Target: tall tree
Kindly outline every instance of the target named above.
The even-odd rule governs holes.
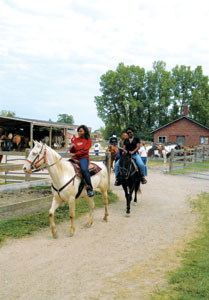
[[[193,83],[193,74],[190,67],[189,67],[182,65],[179,67],[177,64],[172,70],[171,78],[173,83],[173,94],[174,98],[173,99],[173,103],[177,103],[179,107],[179,115],[183,115],[183,110],[185,105],[188,105],[191,99]]]
[[[60,114],[59,113],[57,122],[64,123],[66,123],[72,125],[74,124],[74,119],[72,115],[64,114]]]
[[[15,112],[13,112],[9,110],[1,110],[1,113],[0,114],[4,116],[10,117],[14,117],[16,115]]]
[[[102,95],[95,97],[95,101],[99,117],[102,119],[106,126],[107,131],[109,132],[114,129],[114,130],[119,136],[124,129],[129,125],[133,125],[138,126],[139,114],[142,119],[143,117],[139,112],[143,113],[143,105],[142,101],[144,92],[143,91],[144,82],[145,78],[145,71],[139,67],[131,66],[126,67],[123,63],[120,63],[115,71],[109,71],[105,74],[101,76],[101,80],[100,83]]]
[[[202,68],[203,67],[199,66],[193,71],[193,85],[191,97],[189,104],[189,111],[192,118],[193,118],[202,124],[209,127],[209,86],[208,84],[209,80],[208,76],[204,76],[203,73]]]

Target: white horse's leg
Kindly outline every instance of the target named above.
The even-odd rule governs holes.
[[[56,228],[54,220],[54,214],[56,210],[60,205],[60,202],[56,199],[55,195],[53,198],[51,207],[49,211],[50,222],[50,226],[53,237],[55,238],[57,237],[56,232]]]
[[[105,207],[105,214],[103,219],[104,221],[108,221],[109,212],[108,211],[108,199],[107,190],[101,190],[102,194]]]
[[[89,227],[93,224],[94,220],[94,211],[95,203],[93,197],[88,197],[89,205],[89,219],[86,225],[88,227]]]
[[[69,214],[71,222],[71,224],[69,232],[70,236],[73,236],[75,231],[75,198],[73,197],[71,197],[69,203]]]

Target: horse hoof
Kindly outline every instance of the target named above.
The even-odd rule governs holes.
[[[92,225],[92,223],[87,223],[83,226],[86,228],[90,228]]]
[[[52,235],[54,239],[57,239],[58,237],[57,233],[56,233]]]
[[[137,204],[137,202],[132,202],[134,203],[132,204],[136,206]]]
[[[130,211],[128,214],[126,211],[126,217],[130,217]]]

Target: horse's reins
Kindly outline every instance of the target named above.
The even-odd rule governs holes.
[[[50,165],[47,165],[41,168],[40,168],[36,166],[40,161],[44,159],[44,164],[47,164],[46,150],[46,146],[42,145],[40,152],[38,153],[32,162],[27,159],[25,160],[31,164],[31,170],[34,166],[35,170],[32,170],[32,173],[37,172],[46,168],[52,167],[53,166],[57,164],[62,158],[61,156],[57,161]],[[66,184],[59,189],[58,189],[52,184],[51,186],[58,194],[60,197],[60,192],[68,185],[73,181],[73,185],[75,177],[79,174],[76,173]],[[44,147],[44,155],[37,161],[36,161],[39,156],[41,153],[43,149]]]
[[[31,169],[35,168],[35,170],[32,170],[32,173],[34,173],[45,169],[53,166],[59,162],[62,158],[61,156],[55,163],[54,163],[50,165],[47,165],[46,148],[46,146],[42,145],[40,152],[38,153],[32,162],[27,159],[25,160],[31,165]],[[43,160],[44,158],[44,164],[46,165],[41,168],[40,168],[36,165],[41,161]],[[44,155],[38,160],[37,160],[39,157],[43,149],[44,147]]]
[[[125,178],[126,180],[130,177],[128,176],[132,176],[137,172],[138,168],[133,158],[131,158],[131,164],[130,164],[128,172],[126,177]],[[119,173],[120,171],[121,170],[128,170],[124,167],[121,167],[119,164]],[[132,162],[134,166],[134,170],[131,174],[131,166]]]

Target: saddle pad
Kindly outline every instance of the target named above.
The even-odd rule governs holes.
[[[88,167],[89,173],[90,171],[90,176],[92,176],[96,174],[101,171],[101,168],[96,164],[92,162],[90,162]],[[75,161],[71,159],[68,161],[70,161],[74,168],[74,169],[77,174],[77,176],[82,177],[81,172],[80,165]]]

